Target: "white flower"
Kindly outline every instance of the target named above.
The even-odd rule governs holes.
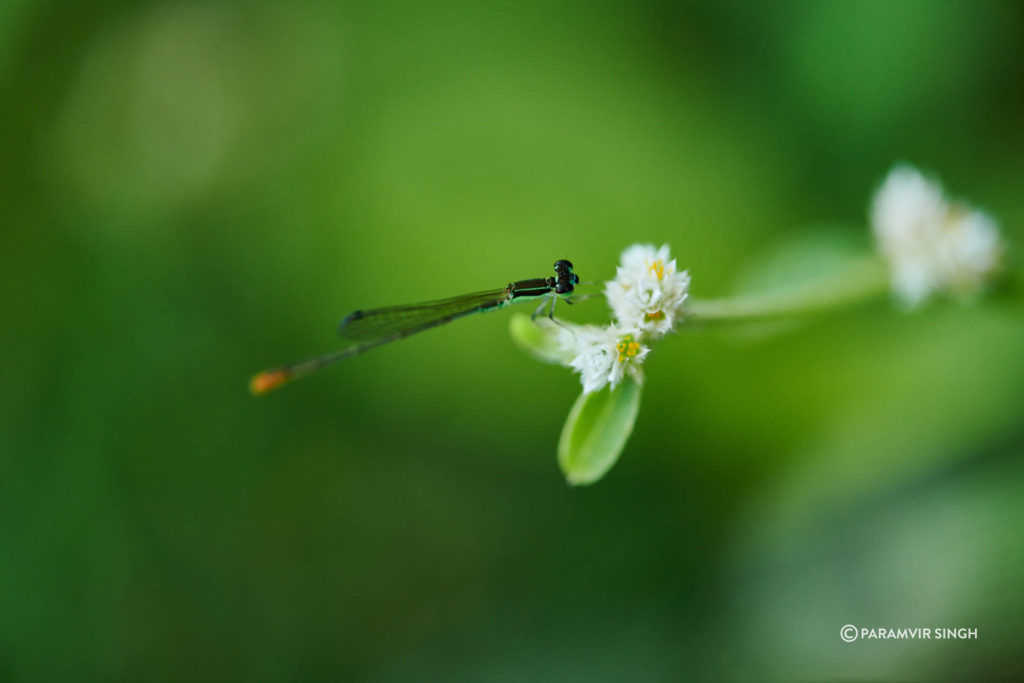
[[[605,294],[617,321],[622,327],[634,327],[654,338],[662,336],[673,329],[683,303],[687,298],[690,279],[686,271],[678,272],[675,259],[670,260],[669,247],[665,245],[658,249],[651,245],[637,245],[630,247],[623,252],[615,279],[606,283]]]
[[[948,293],[967,298],[980,292],[990,275],[998,268],[1003,249],[997,225],[989,216],[962,203],[951,203],[944,196],[938,183],[926,178],[913,167],[902,165],[893,169],[875,195],[871,209],[871,221],[878,248],[890,265],[892,287],[897,296],[910,306],[918,305],[935,293]]]
[[[588,325],[574,327],[559,336],[563,346],[574,355],[569,365],[581,375],[584,393],[589,393],[599,390],[609,383],[614,388],[627,374],[639,383],[643,380],[641,365],[650,349],[639,341],[639,331],[626,329],[615,325],[604,327]]]

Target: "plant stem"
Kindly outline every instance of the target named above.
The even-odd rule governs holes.
[[[811,314],[856,303],[884,293],[888,288],[887,272],[883,263],[876,256],[859,260],[840,270],[794,289],[755,295],[742,295],[731,298],[708,300],[690,300],[685,304],[684,313],[687,322],[717,322],[753,320]]]

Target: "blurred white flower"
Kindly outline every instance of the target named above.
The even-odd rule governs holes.
[[[683,303],[687,298],[690,279],[686,271],[678,272],[675,259],[670,260],[669,246],[665,245],[658,249],[651,245],[636,244],[623,251],[615,279],[606,283],[605,293],[618,324],[626,328],[636,328],[653,339],[662,336],[673,329]]]
[[[925,177],[910,165],[900,165],[893,169],[875,195],[871,209],[871,221],[878,248],[890,265],[892,289],[909,306],[918,305],[934,294],[947,292],[967,299],[980,292],[989,277],[999,266],[1003,249],[997,225],[991,217],[964,204],[951,202],[945,198],[938,183]]]
[[[563,347],[574,356],[569,364],[581,377],[584,393],[596,392],[609,383],[614,388],[627,374],[639,383],[643,380],[641,365],[650,349],[639,341],[639,332],[612,325],[601,327],[586,325],[569,328],[558,334]]]

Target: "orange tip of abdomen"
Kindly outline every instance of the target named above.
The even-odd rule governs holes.
[[[252,393],[256,395],[261,395],[279,387],[288,381],[289,376],[284,370],[272,370],[257,374],[249,381],[249,388]]]

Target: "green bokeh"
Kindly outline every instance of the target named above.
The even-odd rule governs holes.
[[[364,356],[259,400],[244,390],[252,371],[335,347],[334,325],[348,310],[456,294],[547,274],[555,258],[571,258],[584,280],[611,278],[620,250],[635,242],[669,243],[700,298],[732,292],[773,246],[805,225],[844,225],[851,242],[864,242],[868,197],[895,160],[913,161],[998,218],[1014,250],[1024,240],[1024,55],[1021,5],[1008,2],[605,3],[47,2],[0,3],[0,217],[3,227],[4,390],[0,402],[0,680],[582,680],[972,678],[1024,676],[1024,545],[1018,527],[1024,511],[1024,308],[1006,296],[972,307],[937,305],[909,315],[881,300],[768,338],[731,329],[684,329],[651,352],[636,430],[614,470],[593,488],[568,488],[554,459],[561,425],[580,388],[575,375],[525,356],[509,338],[507,314],[482,315]],[[840,642],[842,625],[978,627],[980,639],[961,642]],[[607,317],[597,299],[559,313],[579,322]]]

